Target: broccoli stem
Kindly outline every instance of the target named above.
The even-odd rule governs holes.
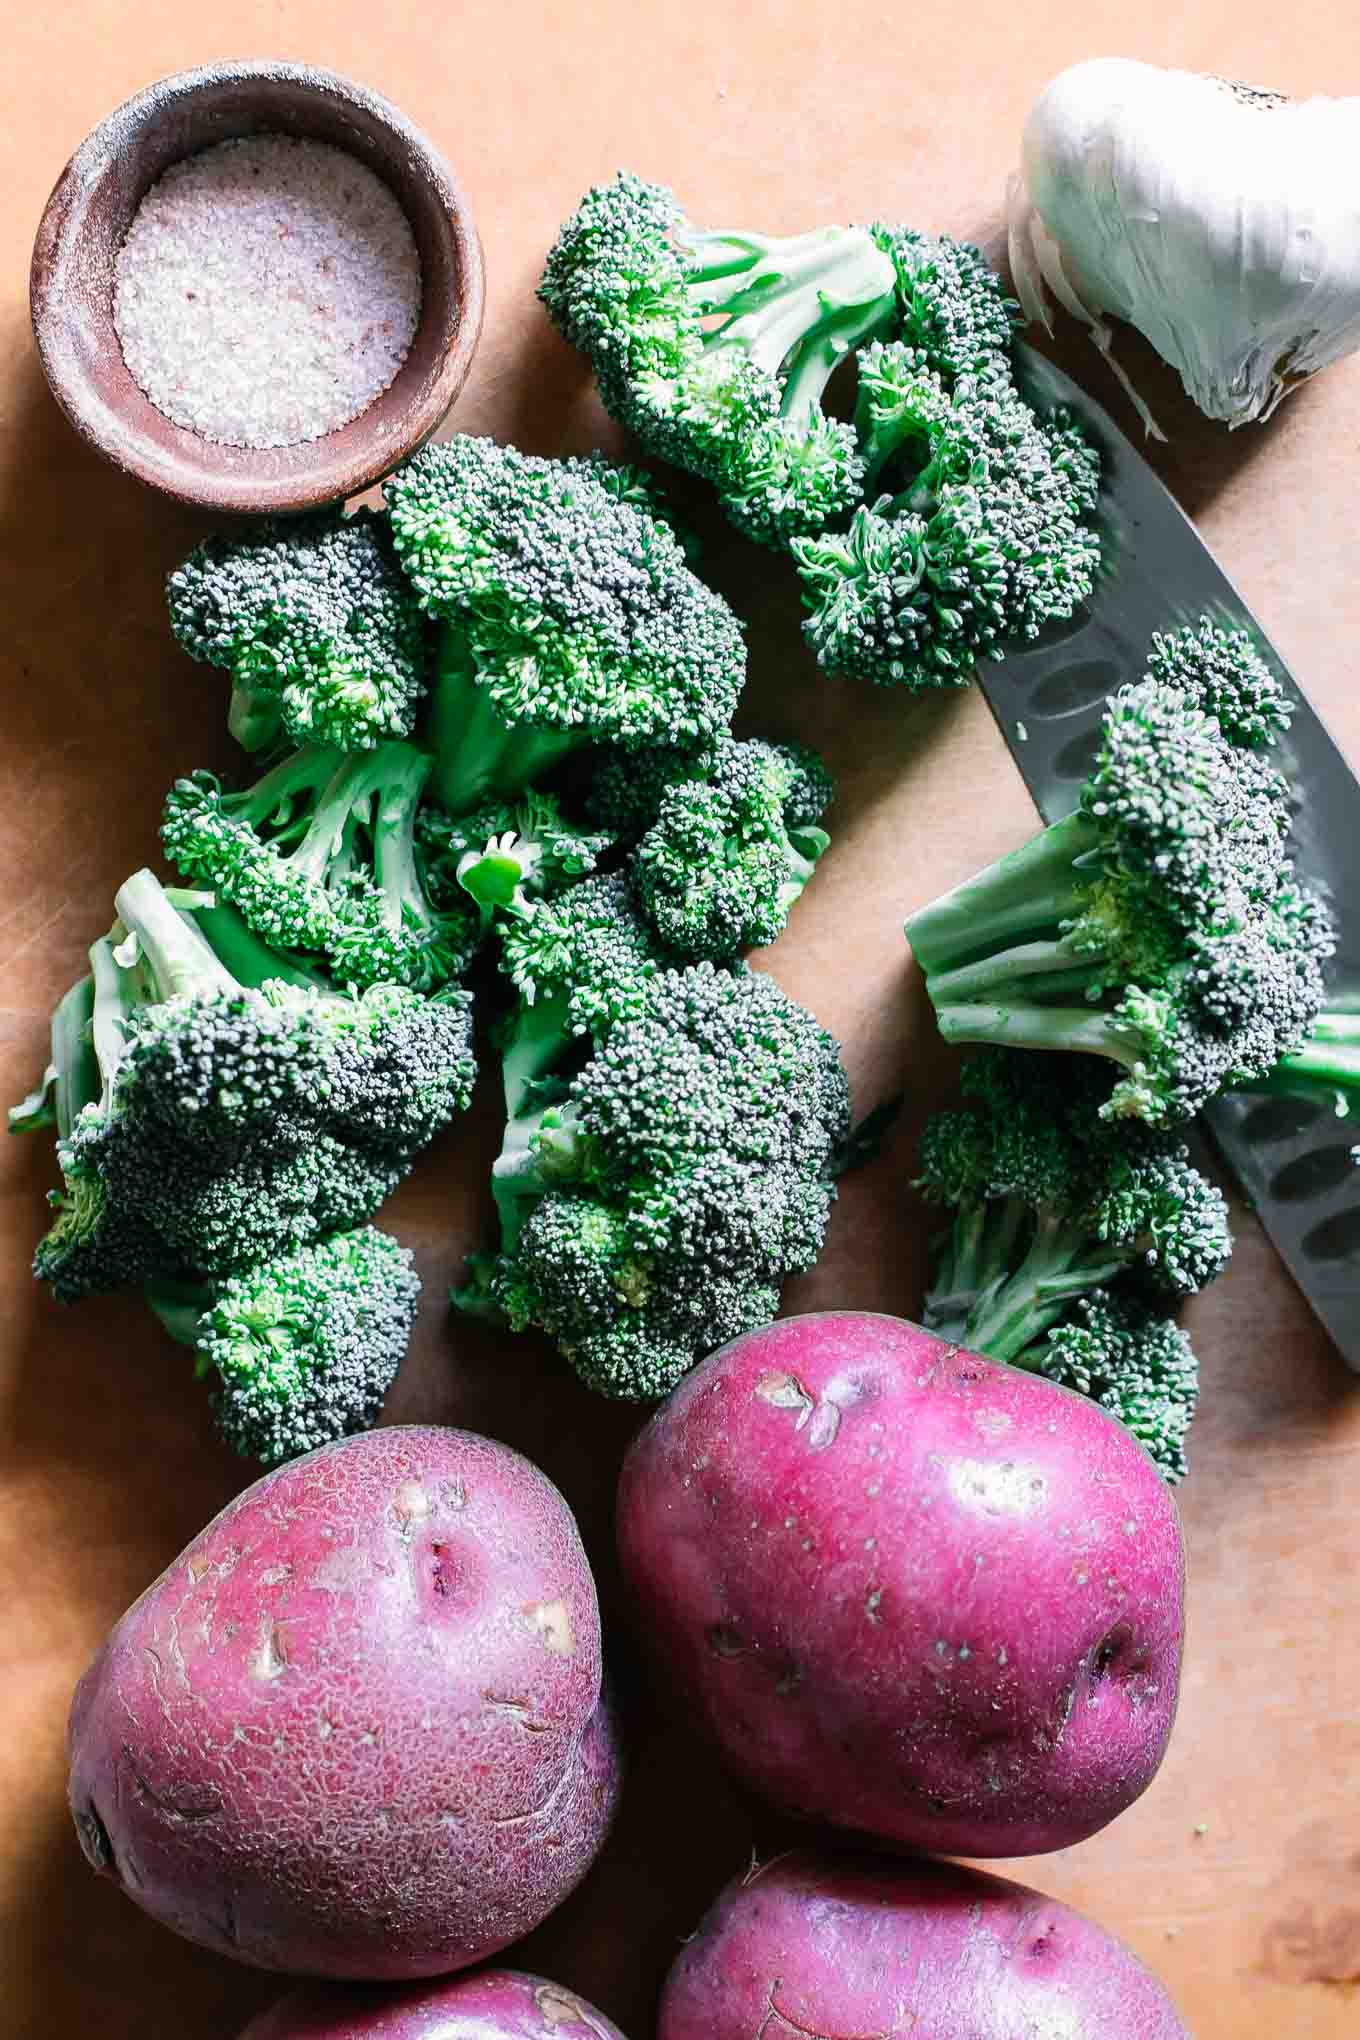
[[[232,687],[227,720],[229,733],[244,750],[253,753],[267,748],[276,742],[282,729],[282,714],[277,700],[258,692],[248,682],[237,680]]]
[[[1101,1055],[1132,1072],[1146,1059],[1146,1041],[1113,1025],[1108,1015],[1088,1005],[1077,1008],[988,1003],[936,1006],[937,1025],[942,1039],[955,1044],[972,1044]]]
[[[114,901],[121,924],[137,938],[140,958],[150,976],[156,1000],[239,991],[238,982],[223,965],[193,916],[179,910],[170,900],[160,882],[149,869],[141,869],[119,888]],[[96,1047],[99,1041],[100,969],[96,960]],[[97,944],[91,958],[95,960],[101,945]]]
[[[432,789],[440,804],[454,816],[463,815],[493,796],[512,796],[534,783],[585,741],[578,730],[545,729],[507,723],[497,710],[490,689],[478,682],[475,665],[460,626],[448,625],[443,633],[424,735],[435,757]]]
[[[229,811],[255,830],[271,828],[275,835],[302,837],[311,825],[312,803],[318,799],[346,761],[344,752],[329,746],[308,746],[292,753],[268,770],[244,792],[227,797]],[[304,797],[296,823],[290,831],[289,821],[300,795]]]
[[[1034,838],[915,914],[906,924],[906,935],[917,961],[929,981],[937,974],[973,962],[1006,945],[1059,932],[1062,923],[1082,908],[1091,874],[1078,869],[1078,860],[1092,857],[1101,844],[1098,826],[1079,811],[1039,832]]]
[[[938,1006],[986,1003],[1011,986],[1028,1002],[1053,993],[1080,996],[1089,985],[1101,983],[1105,969],[1104,959],[1087,951],[1075,956],[1061,938],[1015,945],[993,953],[973,963],[930,975],[930,995]]]
[[[1056,1322],[1069,1302],[1108,1281],[1125,1267],[1127,1256],[1107,1253],[1099,1259],[1100,1248],[1085,1228],[1050,1212],[1041,1212],[1026,1256],[1012,1276],[999,1275],[978,1297],[969,1313],[960,1343],[1000,1361],[1011,1362]]]
[[[50,1060],[40,1085],[30,1097],[9,1110],[8,1123],[10,1132],[28,1132],[44,1126],[54,1126],[59,1139],[67,1138],[80,1111],[88,1103],[97,1103],[103,1089],[92,1037],[95,996],[94,978],[86,975],[67,991],[54,1011],[51,1026]]]
[[[307,969],[264,943],[247,924],[237,909],[225,904],[194,907],[193,916],[222,964],[240,985],[253,990],[272,982],[283,982],[299,988],[320,991],[333,990],[327,979]]]
[[[415,850],[415,826],[422,793],[435,764],[431,754],[412,745],[391,743],[371,754],[370,776],[377,782],[374,788],[375,810],[372,825],[374,875],[384,902],[386,922],[394,931],[416,923],[429,930],[435,926],[417,870]]]
[[[213,1294],[210,1285],[164,1279],[146,1285],[144,1292],[147,1301],[168,1334],[178,1343],[197,1351],[203,1314],[212,1306]],[[201,1378],[209,1372],[211,1363],[199,1352],[195,1368],[196,1377]]]
[[[785,371],[781,408],[786,417],[802,420],[815,414],[830,378],[851,349],[890,327],[895,309],[896,271],[892,260],[865,232],[833,228],[782,239],[725,232],[680,234],[680,245],[693,262],[686,279],[691,302],[700,316],[723,314],[725,319],[705,348],[708,354],[732,349],[775,378]]]
[[[492,1187],[500,1223],[502,1252],[512,1253],[521,1229],[536,1203],[550,1189],[572,1180],[579,1173],[580,1147],[574,1127],[557,1106],[551,1104],[508,1122],[500,1154],[493,1166]]]
[[[1315,1020],[1301,1049],[1281,1060],[1262,1085],[1251,1087],[1310,1096],[1329,1095],[1337,1102],[1338,1112],[1348,1112],[1352,1095],[1360,1095],[1360,1010],[1324,1009]]]
[[[961,1207],[937,1265],[923,1317],[927,1327],[958,1344],[967,1342],[968,1321],[981,1293],[999,1280],[999,1272],[1007,1268],[1027,1220],[1026,1208],[1015,1199],[978,1201]]]
[[[568,1029],[569,995],[564,991],[528,1004],[521,1001],[502,1048],[502,1068],[507,1121],[512,1123],[532,1109],[533,1088],[552,1072],[563,1058],[573,1041]]]

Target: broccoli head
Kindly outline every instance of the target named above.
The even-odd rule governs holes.
[[[954,1212],[952,1227],[938,1247],[924,1321],[940,1334],[1001,1361],[1014,1362],[1079,1299],[1130,1273],[1167,1300],[1194,1293],[1222,1271],[1231,1249],[1225,1200],[1194,1166],[1183,1142],[1151,1128],[1110,1124],[1099,1117],[1100,1077],[1088,1060],[990,1049],[969,1061],[962,1078],[966,1104],[929,1120],[923,1137],[919,1185],[929,1200]]]
[[[435,760],[426,750],[395,741],[361,753],[311,747],[281,760],[244,792],[228,793],[211,773],[199,772],[178,781],[166,800],[161,833],[166,854],[183,875],[235,906],[254,930],[271,945],[316,956],[338,981],[363,987],[396,982],[424,992],[436,990],[464,971],[480,937],[477,916],[464,896],[436,905],[429,890],[417,832],[422,796]]]
[[[426,999],[398,986],[344,994],[265,947],[231,909],[168,895],[150,872],[140,872],[119,889],[115,928],[91,949],[92,987],[61,1004],[54,1022],[52,1096],[64,1182],[54,1223],[36,1253],[35,1270],[62,1299],[153,1280],[228,1276],[366,1220],[409,1170],[416,1156],[469,1099],[474,1075],[467,999],[461,993]],[[20,1108],[19,1126],[35,1123],[32,1108]],[[88,1001],[88,1021],[69,1026]]]
[[[424,449],[386,484],[393,532],[404,569],[424,606],[441,624],[427,735],[437,758],[432,787],[452,815],[533,784],[573,750],[602,743],[642,752],[655,744],[700,747],[728,727],[746,673],[741,625],[726,604],[691,572],[674,530],[605,478],[611,471],[597,460],[554,461],[525,455],[488,439],[463,437]]]
[[[371,1426],[405,1354],[421,1290],[410,1251],[376,1228],[365,1226],[294,1250],[216,1283],[160,1282],[148,1286],[148,1299],[171,1334],[197,1350],[197,1374],[217,1377],[213,1406],[219,1431],[234,1451],[269,1467]]]
[[[1199,1389],[1198,1366],[1189,1337],[1173,1320],[1129,1288],[1114,1292],[1098,1290],[1076,1302],[1070,1317],[1050,1330],[1040,1342],[1016,1357],[1016,1364],[1090,1398],[1125,1425],[1145,1448],[1168,1483],[1180,1482],[1187,1473],[1185,1438],[1197,1404]]]
[[[703,776],[672,783],[661,796],[656,818],[636,849],[634,865],[639,899],[664,942],[680,956],[723,962],[746,949],[775,941],[830,839],[818,823],[832,795],[831,782],[816,754],[801,748],[725,739],[704,762]]]
[[[417,604],[397,565],[385,520],[369,510],[348,517],[330,511],[264,527],[244,539],[210,538],[168,579],[167,592],[173,634],[192,657],[226,669],[233,682],[230,728],[247,750],[287,742],[359,749],[411,733],[424,683],[424,624]]]
[[[870,491],[886,490],[856,510],[848,530],[798,538],[793,544],[808,612],[804,631],[820,663],[829,670],[909,689],[965,684],[981,657],[1001,657],[1006,640],[1030,640],[1052,618],[1068,617],[1092,591],[1099,542],[1088,521],[1098,489],[1098,457],[1064,413],[1040,420],[1014,390],[1005,365],[963,377],[951,391],[921,350],[896,342],[870,346],[861,354],[857,417]]]
[[[516,1329],[535,1324],[550,1334],[586,1382],[611,1395],[639,1400],[660,1397],[711,1347],[769,1320],[785,1275],[811,1267],[819,1254],[849,1123],[848,1089],[835,1042],[765,975],[701,964],[648,977],[635,1012],[609,1026],[582,1067],[558,1084],[547,1101],[512,1122],[494,1180],[502,1224],[501,1255],[489,1274],[484,1267],[468,1301],[484,1310],[489,1296]]]
[[[1175,660],[1176,682],[1149,677],[1120,691],[1108,706],[1097,756],[1076,812],[912,917],[906,931],[947,1040],[1085,1053],[1106,1060],[1117,1080],[1101,1111],[1164,1126],[1194,1115],[1224,1087],[1258,1082],[1301,1048],[1323,1000],[1323,968],[1334,942],[1322,903],[1299,886],[1287,850],[1293,793],[1262,752],[1261,734],[1278,714],[1279,686],[1242,633],[1235,634],[1232,717],[1222,723],[1208,705],[1223,706],[1222,648],[1193,631],[1161,640],[1158,661]]]

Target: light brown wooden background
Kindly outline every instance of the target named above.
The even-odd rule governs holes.
[[[158,801],[176,772],[229,759],[221,687],[174,652],[164,623],[159,582],[196,527],[88,457],[49,405],[26,330],[26,258],[41,204],[65,157],[105,110],[156,75],[213,57],[275,54],[333,65],[389,93],[450,154],[478,209],[490,280],[486,338],[455,422],[547,452],[617,443],[598,415],[583,366],[554,340],[532,296],[546,242],[587,184],[624,165],[675,184],[700,222],[776,229],[882,215],[992,240],[1024,110],[1048,74],[1084,54],[1131,53],[1304,92],[1360,90],[1360,25],[1339,0],[1195,0],[1138,10],[1112,0],[746,0],[451,0],[227,0],[212,9],[170,0],[6,10],[0,197],[0,1094],[20,1096],[43,1061],[47,1010],[108,918],[114,884],[154,852]],[[1360,2031],[1360,1638],[1356,1625],[1360,1410],[1354,1387],[1247,1214],[1231,1271],[1192,1314],[1207,1387],[1184,1504],[1191,1548],[1190,1630],[1182,1715],[1169,1761],[1142,1803],[1085,1848],[1029,1864],[1026,1875],[1126,1937],[1165,1978],[1204,2040],[1337,2040]],[[51,1163],[41,1142],[0,1146],[0,1975],[0,2032],[46,2040],[226,2040],[273,1986],[177,1943],[85,1871],[63,1812],[62,1729],[70,1686],[110,1621],[245,1479],[216,1444],[185,1365],[130,1300],[59,1310],[26,1279]],[[824,1265],[788,1301],[914,1312],[919,1305],[924,1221],[907,1188],[918,1121],[951,1081],[899,937],[904,912],[1030,832],[1035,817],[976,695],[918,705],[820,678],[799,647],[789,574],[774,560],[719,539],[710,566],[752,624],[752,725],[822,743],[841,783],[834,848],[771,966],[842,1037],[861,1106],[904,1086],[908,1110],[884,1158],[846,1186]],[[1229,437],[1192,419],[1155,366],[1148,379],[1177,436],[1161,468],[1359,763],[1357,488],[1360,467],[1360,362],[1294,396],[1274,425]],[[448,1322],[440,1300],[479,1224],[495,1130],[490,1088],[391,1210],[427,1277],[427,1307],[389,1414],[459,1421],[503,1435],[546,1464],[582,1516],[613,1615],[608,1510],[627,1414],[587,1400],[533,1341],[507,1345]],[[748,1854],[754,1827],[700,1754],[638,1707],[635,1770],[617,1840],[587,1888],[530,1943],[526,1959],[590,1996],[644,2040],[659,1975],[713,1891]],[[1126,425],[1131,416],[1090,349],[1071,341],[1064,358]]]

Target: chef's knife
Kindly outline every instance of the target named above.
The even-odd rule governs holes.
[[[1019,378],[1027,396],[1041,410],[1067,406],[1102,454],[1102,571],[1094,596],[1070,622],[1050,625],[1038,640],[980,669],[981,686],[1031,794],[1046,822],[1071,812],[1091,761],[1107,695],[1141,673],[1152,635],[1208,614],[1227,627],[1246,627],[1284,673],[1288,670],[1174,498],[1102,409],[1048,360],[1022,346]],[[1360,1172],[1352,1152],[1360,1141],[1360,1117],[1339,1117],[1330,1105],[1242,1092],[1219,1099],[1206,1116],[1210,1130],[1305,1295],[1352,1368],[1360,1372]],[[1276,755],[1299,791],[1295,838],[1299,873],[1329,900],[1339,935],[1329,983],[1329,1000],[1360,1009],[1360,787],[1326,729],[1294,681],[1299,706]]]

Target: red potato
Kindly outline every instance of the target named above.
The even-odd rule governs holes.
[[[809,2036],[853,2035],[916,2040],[1187,2040],[1187,2032],[1162,1986],[1125,1947],[1084,1916],[1021,1885],[953,1865],[839,1861],[801,1854],[784,1858],[726,1887],[674,1965],[663,1991],[656,2040],[802,2040]]]
[[[705,1728],[735,1775],[781,1807],[910,1849],[978,1857],[1055,1850],[1095,1833],[1139,1796],[1158,1769],[1175,1717],[1183,1627],[1183,1546],[1175,1504],[1142,1447],[1089,1400],[948,1345],[915,1325],[886,1316],[844,1312],[788,1319],[730,1344],[692,1372],[632,1445],[621,1478],[617,1529],[622,1567],[665,1688]]]
[[[573,1992],[523,1972],[496,1969],[437,1983],[383,1988],[315,1984],[295,1991],[250,2023],[238,2040],[625,2040],[617,2027]]]
[[[71,1808],[87,1858],[149,1913],[190,1939],[262,1968],[346,1978],[398,1979],[441,1974],[483,1960],[533,1928],[580,1881],[601,1845],[616,1801],[621,1763],[602,1687],[600,1627],[594,1582],[570,1510],[544,1475],[511,1449],[458,1429],[388,1428],[346,1439],[268,1474],[222,1512],[124,1615],[76,1690],[69,1728]]]

